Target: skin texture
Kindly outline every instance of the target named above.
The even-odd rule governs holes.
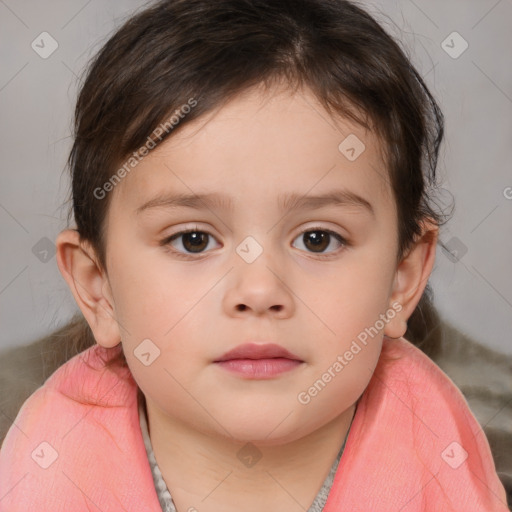
[[[145,157],[114,190],[107,221],[107,271],[98,268],[93,250],[72,230],[64,230],[57,239],[58,264],[99,344],[109,348],[121,342],[130,368],[146,399],[150,432],[155,455],[178,510],[308,510],[342,444],[355,411],[355,405],[370,380],[380,354],[383,335],[398,338],[406,332],[406,321],[419,301],[434,262],[438,228],[425,223],[424,235],[397,266],[396,257],[398,242],[396,208],[386,174],[380,143],[374,134],[345,119],[332,119],[308,89],[295,93],[283,87],[266,93],[255,87],[208,116],[183,127]],[[213,362],[226,352],[247,341],[275,342],[298,356],[302,363],[292,370],[267,380],[242,378],[228,372]],[[278,195],[292,193],[305,198],[340,189],[360,195],[373,206],[373,214],[359,205],[329,205],[313,209],[279,210]],[[396,314],[306,405],[298,399],[346,352],[359,334],[392,309]],[[202,194],[213,192],[229,195],[233,209],[212,207],[155,207],[136,212],[143,204],[164,193]],[[187,228],[210,234],[196,254],[186,235],[164,245],[159,242]],[[365,144],[365,151],[352,162],[337,147],[352,133]],[[147,338],[161,351],[149,366],[143,365],[133,352]],[[331,230],[347,240],[346,246],[332,236],[318,247],[306,232]],[[247,442],[249,453],[262,457],[253,467],[246,467],[236,454]],[[258,245],[263,252],[250,264],[240,256],[240,248],[253,252]]]

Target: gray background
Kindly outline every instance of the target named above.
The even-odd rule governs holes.
[[[499,351],[512,354],[512,154],[512,0],[381,0],[360,3],[368,8],[403,45],[441,105],[446,118],[447,131],[439,167],[444,191],[440,199],[443,204],[455,197],[456,209],[451,222],[442,229],[440,239],[453,251],[449,253],[438,247],[436,266],[431,279],[438,307],[443,317],[480,342]],[[0,187],[0,349],[25,344],[65,323],[78,308],[56,265],[53,243],[58,232],[66,227],[69,185],[65,164],[70,145],[71,119],[80,75],[87,62],[125,18],[144,4],[138,0],[122,0],[106,3],[99,0],[54,0],[50,1],[0,0],[0,154],[1,158]],[[41,32],[48,32],[58,43],[58,49],[44,60],[30,45],[39,42]],[[456,59],[452,54],[462,49],[463,40],[450,34],[457,31],[470,47]],[[49,51],[49,39],[45,37],[45,48],[38,51]],[[441,45],[450,45],[451,57]]]

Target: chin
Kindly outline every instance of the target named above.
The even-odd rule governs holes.
[[[252,415],[245,415],[229,419],[232,421],[226,422],[224,417],[223,426],[228,430],[232,437],[231,437],[222,429],[216,430],[218,435],[220,435],[231,441],[244,445],[248,443],[263,447],[280,446],[296,441],[313,431],[318,426],[308,426],[302,418],[298,418],[295,411],[289,411],[288,415],[282,414],[282,408],[279,413],[262,415],[263,414],[254,415],[254,410]]]

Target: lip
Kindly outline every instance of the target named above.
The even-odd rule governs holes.
[[[273,378],[293,370],[302,365],[304,361],[294,354],[285,349],[279,345],[271,343],[247,343],[238,346],[234,349],[227,352],[213,363],[230,373],[246,379],[255,379],[260,380]]]
[[[300,358],[279,345],[272,343],[260,343],[253,342],[240,345],[227,352],[214,362],[222,362],[237,359],[250,359],[254,360],[280,358],[288,359],[303,362]]]

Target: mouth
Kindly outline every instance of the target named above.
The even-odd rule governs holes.
[[[214,362],[219,367],[231,373],[247,379],[268,379],[276,377],[284,373],[289,372],[301,366],[305,362],[297,356],[277,344],[267,343],[262,344],[258,343],[245,343],[226,353]]]

